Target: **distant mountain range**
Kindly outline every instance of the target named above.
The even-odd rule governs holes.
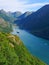
[[[2,18],[0,18],[0,32],[11,32],[12,30],[12,25],[8,22],[6,21]]]
[[[28,12],[23,13],[19,11],[13,12],[9,12],[11,11],[7,12],[2,9],[1,11],[0,9],[0,18],[2,18],[7,21],[12,23],[13,22],[16,20],[19,20],[24,18],[31,14],[33,12],[26,11]]]
[[[6,21],[11,22],[14,20],[13,17],[8,15],[8,13],[3,10],[0,10],[0,18],[2,18]]]
[[[13,22],[15,23],[22,29],[28,30],[28,31],[37,36],[44,38],[49,39],[49,4],[47,5],[46,5],[41,8],[35,12],[31,14],[26,17],[24,17],[23,19]]]
[[[12,30],[12,24],[11,23],[13,18],[8,15],[7,12],[3,11],[5,10],[0,10],[0,32],[11,32]]]
[[[4,31],[2,30],[6,31],[10,31],[12,28],[13,23],[15,20],[19,20],[24,18],[31,14],[31,12],[28,12],[24,13],[24,14],[18,11],[14,12],[7,12],[2,9],[1,11],[0,9],[0,31]],[[1,26],[1,24],[2,24],[2,25]]]
[[[26,12],[20,16],[18,18],[22,19],[27,17],[27,16],[32,14],[33,13],[28,11]]]
[[[16,20],[21,14],[22,16],[22,13],[18,11],[16,12],[7,12],[2,9],[1,11],[0,9],[0,17],[9,22],[14,22],[14,20]]]
[[[17,12],[13,12],[11,13],[14,18],[17,18],[23,14],[19,11],[15,11]]]

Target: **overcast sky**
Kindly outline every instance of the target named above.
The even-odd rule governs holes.
[[[41,7],[47,4],[49,4],[49,0],[0,0],[0,9],[3,9],[7,11],[14,11],[12,12],[16,11],[20,11],[22,12],[29,11],[35,11]]]

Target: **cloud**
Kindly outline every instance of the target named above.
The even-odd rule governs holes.
[[[36,10],[40,7],[46,5],[44,4],[49,4],[48,2],[46,3],[39,3],[27,4],[29,3],[25,0],[0,0],[0,9],[3,9],[7,11],[20,11],[24,12],[28,10],[32,11],[30,10]]]
[[[26,2],[26,1],[13,0],[0,0],[0,9],[3,9],[9,11],[9,10],[13,11],[18,10],[23,11],[24,8],[22,8]]]
[[[28,7],[34,7],[43,6],[47,4],[49,4],[49,3],[35,3],[26,5]]]

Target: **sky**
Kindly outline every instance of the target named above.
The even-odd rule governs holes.
[[[19,11],[23,12],[30,11],[35,11],[42,7],[43,6],[47,4],[49,4],[49,0],[0,0],[0,9],[4,9],[6,11],[13,11],[11,12]]]

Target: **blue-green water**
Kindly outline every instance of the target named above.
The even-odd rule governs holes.
[[[49,65],[49,41],[41,38],[39,38],[23,30],[13,28],[13,32],[11,33],[16,34],[17,34],[24,43],[24,44],[28,49],[30,52],[31,53],[35,56],[37,57]],[[17,33],[18,32],[20,33]]]

